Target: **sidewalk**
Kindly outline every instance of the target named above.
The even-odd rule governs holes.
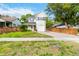
[[[39,38],[0,38],[0,41],[42,41],[53,40],[53,38],[41,38],[37,37]]]

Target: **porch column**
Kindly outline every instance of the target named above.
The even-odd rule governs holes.
[[[6,26],[6,21],[5,23],[5,28]]]
[[[32,25],[32,31],[34,31],[34,25]]]
[[[11,23],[10,25],[12,28],[12,22],[9,23]]]

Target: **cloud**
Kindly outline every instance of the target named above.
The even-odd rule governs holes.
[[[32,10],[31,9],[23,8],[11,8],[4,4],[0,4],[0,14],[8,15],[13,16],[20,17],[21,15],[28,14],[34,14]]]

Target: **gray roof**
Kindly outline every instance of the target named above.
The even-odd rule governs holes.
[[[29,22],[27,23],[23,24],[25,25],[36,25],[36,23],[34,22]]]
[[[0,22],[5,22],[5,20],[1,19],[0,18]]]

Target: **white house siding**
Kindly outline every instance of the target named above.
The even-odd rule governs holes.
[[[46,19],[47,15],[43,13],[38,13],[40,14],[37,14],[32,17],[28,18],[28,23],[31,22],[35,22],[36,24],[35,23],[36,29],[38,32],[42,31],[40,32],[46,31]],[[34,29],[29,26],[28,27],[28,28],[29,29]],[[31,26],[32,26],[32,25],[31,24]]]
[[[44,20],[37,20],[36,23],[36,28],[38,32],[42,31],[46,31],[46,21]]]
[[[47,15],[44,13],[40,13],[35,16],[36,18],[36,28],[38,32],[42,32],[46,31],[46,19]]]

